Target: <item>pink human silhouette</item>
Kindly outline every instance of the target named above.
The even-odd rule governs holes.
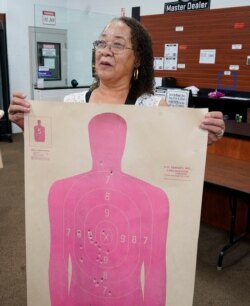
[[[49,191],[49,208],[51,240],[50,245],[49,280],[51,306],[142,306],[164,306],[166,302],[166,244],[169,210],[169,201],[164,191],[146,182],[121,172],[121,161],[126,141],[126,121],[118,115],[113,113],[103,113],[92,118],[89,124],[89,137],[92,159],[92,169],[88,172],[54,182]]]
[[[34,137],[36,142],[44,142],[45,140],[45,127],[41,125],[41,120],[37,120],[37,124],[34,127]]]

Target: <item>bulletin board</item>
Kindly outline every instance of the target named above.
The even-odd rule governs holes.
[[[141,16],[141,22],[146,27],[150,34],[153,42],[153,51],[155,57],[164,57],[164,52],[165,44],[178,44],[178,48],[177,65],[176,70],[167,70],[159,69],[155,70],[155,77],[175,77],[177,81],[177,86],[183,87],[193,85],[199,88],[215,88],[242,91],[250,91],[250,6],[241,7],[196,11],[190,11],[153,15]],[[214,63],[200,63],[201,52],[211,56],[215,49]]]

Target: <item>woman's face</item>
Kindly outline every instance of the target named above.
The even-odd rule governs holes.
[[[99,39],[100,40],[109,44],[104,48],[97,48],[95,53],[96,67],[96,72],[101,82],[120,82],[122,81],[130,83],[131,78],[135,67],[135,57],[131,40],[131,34],[130,29],[127,25],[120,21],[113,21],[107,26],[101,35]],[[115,49],[117,48],[112,48],[112,46],[123,46],[127,48],[120,50]]]

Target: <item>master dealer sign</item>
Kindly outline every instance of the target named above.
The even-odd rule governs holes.
[[[181,0],[177,1],[169,3],[165,3],[164,12],[165,13],[174,12],[185,11],[196,10],[209,9],[210,7],[210,0]]]

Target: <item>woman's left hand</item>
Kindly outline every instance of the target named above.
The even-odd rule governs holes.
[[[201,128],[208,131],[208,144],[211,144],[222,138],[225,130],[225,124],[223,119],[223,115],[221,112],[217,111],[210,111],[212,112],[208,112],[203,119],[200,125]]]

